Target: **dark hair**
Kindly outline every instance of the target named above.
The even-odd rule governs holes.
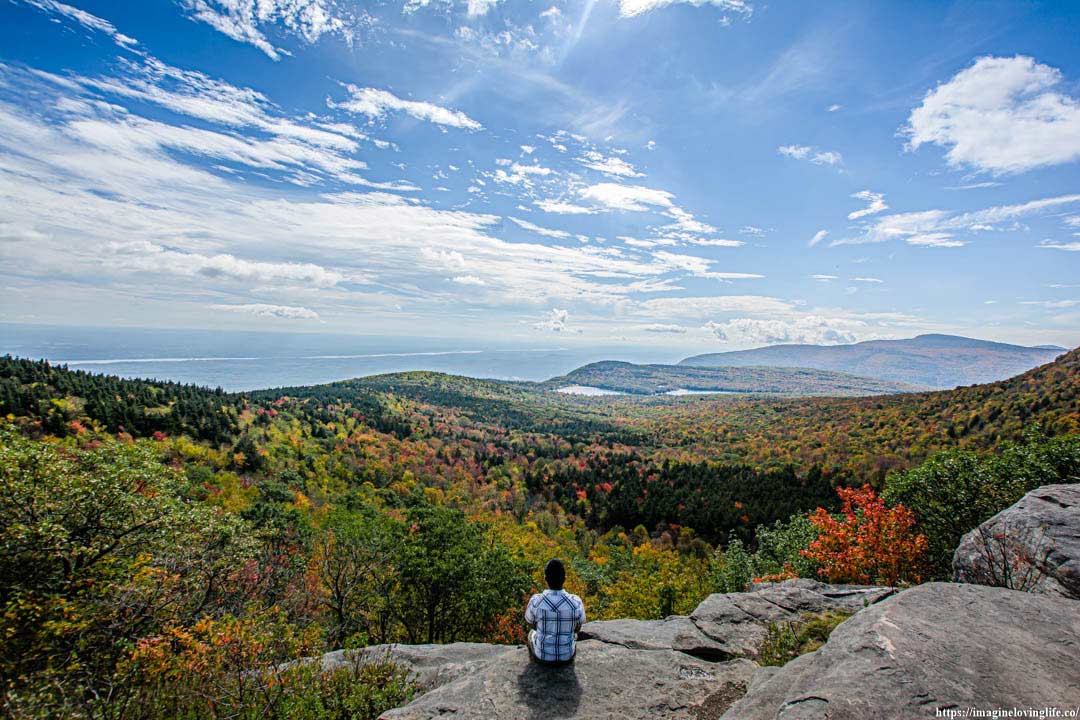
[[[564,564],[561,559],[556,558],[551,560],[545,565],[544,572],[546,581],[550,589],[555,590],[561,590],[563,587],[566,573]]]

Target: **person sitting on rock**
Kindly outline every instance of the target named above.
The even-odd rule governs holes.
[[[576,595],[568,593],[563,589],[566,574],[563,562],[557,558],[549,561],[543,570],[549,590],[532,595],[525,612],[525,620],[532,628],[528,637],[528,647],[532,659],[543,664],[562,665],[572,662],[576,651],[576,633],[586,621],[582,600]]]

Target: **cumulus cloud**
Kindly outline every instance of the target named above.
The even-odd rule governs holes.
[[[873,192],[869,190],[865,190],[853,193],[850,197],[868,202],[865,208],[851,212],[847,216],[849,220],[852,220],[878,213],[888,209],[888,205],[884,201],[884,194]]]
[[[240,313],[262,318],[267,318],[293,320],[320,320],[319,314],[313,310],[303,307],[258,303],[233,305],[225,304],[217,304],[209,306],[212,310]]]
[[[865,328],[866,323],[858,320],[807,316],[794,319],[768,319],[738,318],[720,323],[710,321],[703,326],[718,339],[738,345],[766,345],[782,343],[838,344],[856,342],[859,330]]]
[[[567,330],[567,325],[569,314],[567,310],[563,309],[552,309],[546,314],[544,318],[534,323],[533,326],[536,329],[551,332],[563,332]]]
[[[814,247],[820,243],[829,234],[827,230],[822,229],[822,230],[817,231],[808,243],[808,247]]]
[[[687,4],[697,7],[708,5],[715,7],[723,11],[749,16],[752,14],[752,6],[744,0],[619,0],[620,16],[625,17],[634,17],[675,4]]]
[[[331,0],[180,0],[194,20],[205,23],[236,41],[252,44],[275,61],[288,52],[274,46],[266,36],[264,30],[269,27],[276,27],[296,36],[308,43],[313,43],[326,34],[339,34],[351,40],[348,20]]]
[[[368,87],[360,87],[350,84],[345,86],[350,96],[347,100],[340,102],[328,101],[330,107],[342,109],[352,113],[365,115],[374,119],[381,119],[391,112],[403,112],[417,119],[440,125],[476,131],[481,130],[483,126],[462,112],[449,109],[428,102],[403,99],[386,90]]]
[[[840,153],[831,151],[824,151],[811,146],[791,145],[777,147],[777,150],[780,155],[797,160],[804,160],[814,164],[833,166],[842,164],[842,157]]]
[[[909,137],[908,146],[913,150],[929,142],[949,149],[945,155],[951,165],[969,167],[996,174],[1013,174],[1039,167],[1061,164],[1080,158],[1080,101],[1053,89],[1063,84],[1064,79],[1060,70],[1036,62],[1033,58],[1019,55],[1012,57],[982,57],[927,94],[920,106],[912,111],[904,131]]]

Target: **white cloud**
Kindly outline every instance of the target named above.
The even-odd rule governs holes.
[[[288,52],[274,46],[263,32],[266,27],[276,26],[312,44],[325,34],[339,34],[351,40],[348,21],[330,0],[181,0],[193,19],[205,23],[235,40],[253,45],[275,61]]]
[[[1050,301],[1046,300],[1034,301],[1022,301],[1018,304],[1024,305],[1039,306],[1049,309],[1064,309],[1074,307],[1080,305],[1080,300],[1072,299],[1068,300],[1058,300]]]
[[[643,173],[638,172],[631,164],[621,158],[613,156],[605,156],[598,151],[588,150],[577,161],[587,167],[607,175],[619,177],[644,177]]]
[[[987,57],[978,58],[973,64],[927,94],[920,106],[911,112],[905,131],[909,138],[909,147],[913,150],[928,142],[949,148],[946,157],[952,166],[966,166],[997,174],[1019,173],[1035,168],[1066,163],[1080,158],[1080,104],[1076,99],[1052,90],[1064,82],[1061,71],[1024,56],[1006,57]]]
[[[553,200],[545,199],[536,201],[534,204],[539,208],[545,212],[556,214],[566,214],[570,215],[581,214],[592,214],[596,212],[596,209],[559,200]]]
[[[211,305],[210,309],[215,310],[240,313],[262,318],[268,318],[292,320],[320,320],[319,314],[313,310],[304,307],[279,305],[260,303],[234,305],[220,304]]]
[[[823,151],[810,146],[789,145],[777,147],[777,150],[780,155],[794,159],[807,161],[814,164],[834,166],[842,164],[842,157],[840,153],[831,151]]]
[[[1065,206],[1080,203],[1080,193],[1041,199],[1020,204],[997,206],[966,213],[942,210],[931,210],[888,215],[879,218],[866,228],[861,236],[840,239],[833,242],[832,246],[855,244],[878,243],[901,239],[910,245],[928,247],[959,247],[967,244],[966,240],[956,237],[957,233],[993,230],[1005,222],[1026,216],[1044,213]]]
[[[697,7],[711,5],[723,11],[736,13],[748,16],[752,14],[752,6],[744,0],[619,0],[620,16],[625,17],[633,17],[675,4],[687,4]]]
[[[817,231],[808,243],[808,247],[814,247],[820,243],[829,234],[827,230],[822,229],[822,230]]]
[[[869,190],[862,190],[851,195],[852,198],[863,200],[868,203],[866,207],[848,214],[848,219],[852,220],[878,213],[888,209],[888,205],[884,201],[884,194],[873,192]]]
[[[317,287],[332,287],[344,279],[340,273],[309,263],[250,261],[224,253],[208,256],[203,254],[170,250],[145,240],[109,242],[107,262],[112,266],[136,272],[150,272],[181,276],[201,275],[210,278],[222,278],[238,281],[258,283],[301,285]]]
[[[656,323],[643,326],[641,329],[646,332],[661,334],[684,334],[687,332],[687,328],[676,324],[666,324]]]
[[[831,113],[836,112],[842,109],[842,105],[838,104],[832,104],[826,108],[826,111]]]
[[[853,282],[859,282],[873,284],[881,284],[885,282],[879,278],[869,277],[854,277],[850,279]]]
[[[428,102],[402,99],[388,91],[369,87],[360,87],[353,85],[345,85],[351,98],[339,103],[328,99],[328,105],[333,108],[339,108],[357,114],[362,114],[379,120],[389,112],[403,112],[417,119],[441,125],[476,131],[481,130],[483,126],[460,111],[451,110]]]
[[[838,344],[858,341],[860,331],[865,329],[866,323],[859,320],[807,316],[789,320],[738,318],[722,323],[710,321],[703,326],[719,339],[738,345],[766,345],[782,343]]]
[[[1055,249],[1074,252],[1080,251],[1080,241],[1076,242],[1058,242],[1049,240],[1045,240],[1040,243],[1038,247],[1051,249]]]
[[[21,1],[46,12],[62,16],[75,21],[86,28],[103,33],[111,38],[121,47],[130,48],[138,44],[136,40],[119,32],[113,24],[100,17],[68,4],[52,0],[23,0]]]
[[[524,229],[534,233],[548,237],[560,239],[566,239],[572,237],[571,233],[564,231],[545,228],[523,220],[513,217],[507,218]]]
[[[567,325],[569,314],[567,310],[563,309],[553,309],[547,313],[543,319],[534,323],[533,326],[535,329],[553,332],[563,332],[567,330]]]
[[[471,17],[475,17],[485,15],[490,10],[504,0],[467,0],[467,14]]]
[[[672,208],[674,196],[670,192],[639,186],[631,186],[614,183],[600,183],[582,189],[579,194],[583,198],[615,210],[643,212],[649,210],[649,207]]]
[[[834,275],[826,274],[816,274],[811,276],[813,279],[824,282],[829,282],[838,279],[838,276]]]
[[[451,278],[452,282],[464,285],[482,286],[487,284],[484,280],[474,275],[465,275],[463,276],[456,276]]]

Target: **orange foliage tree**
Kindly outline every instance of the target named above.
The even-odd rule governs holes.
[[[820,535],[801,553],[821,564],[819,574],[830,582],[895,585],[920,582],[925,563],[927,538],[916,530],[914,514],[902,504],[889,508],[868,484],[860,488],[838,488],[837,492],[843,503],[840,516],[836,517],[820,507],[808,517]]]

